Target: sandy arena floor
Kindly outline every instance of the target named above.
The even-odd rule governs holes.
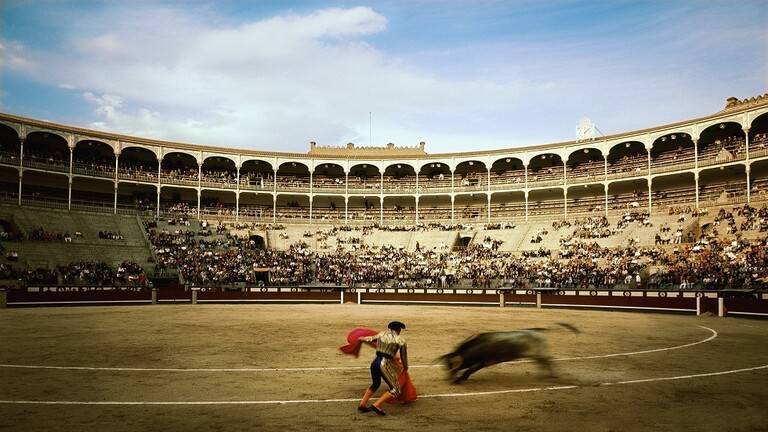
[[[329,430],[508,431],[768,431],[768,321],[679,315],[514,308],[348,305],[209,305],[11,309],[0,310],[0,431],[123,431],[132,430],[191,431],[238,430],[259,431]],[[386,417],[355,413],[356,402],[369,383],[368,365],[374,353],[367,346],[358,360],[338,352],[348,330],[358,326],[382,328],[393,318],[406,322],[413,379],[422,398],[409,406],[388,406]],[[461,386],[447,382],[445,370],[431,365],[435,359],[475,332],[549,326],[560,320],[578,326],[583,333],[553,332],[547,338],[560,378],[544,379],[533,363],[501,364],[481,371]],[[12,367],[8,365],[77,366],[85,369]],[[48,405],[29,401],[52,401]]]

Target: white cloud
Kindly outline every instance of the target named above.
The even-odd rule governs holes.
[[[28,70],[34,66],[32,62],[27,58],[24,46],[17,42],[0,39],[0,70],[7,68],[8,70],[23,71]]]
[[[35,72],[37,79],[87,91],[84,98],[94,105],[98,120],[92,126],[127,133],[216,145],[304,151],[310,139],[325,144],[342,144],[344,138],[368,135],[368,112],[373,111],[381,122],[395,125],[431,113],[460,113],[468,107],[478,110],[496,110],[515,97],[517,86],[480,82],[441,79],[399,63],[365,42],[362,37],[386,30],[387,19],[370,8],[357,7],[346,9],[324,9],[305,15],[287,15],[233,26],[211,27],[205,17],[194,18],[173,10],[135,10],[122,20],[101,16],[99,22],[115,23],[91,36],[75,36],[67,45],[71,51],[58,54],[49,51],[38,56],[44,65]],[[403,142],[400,136],[381,134],[374,144],[392,141],[405,146],[419,142]],[[174,24],[157,25],[160,20]]]
[[[94,109],[92,127],[131,134],[204,144],[305,152],[310,139],[325,145],[340,145],[349,141],[368,144],[368,111],[373,111],[373,144],[415,145],[425,139],[428,151],[468,150],[571,139],[578,119],[588,114],[606,134],[712,113],[727,96],[747,97],[729,89],[760,85],[743,63],[738,41],[746,40],[753,59],[766,73],[766,32],[732,25],[745,17],[733,14],[713,23],[707,14],[657,20],[637,29],[631,46],[624,37],[588,41],[559,39],[460,45],[448,49],[438,48],[408,57],[396,57],[369,43],[369,37],[387,31],[388,19],[369,7],[324,9],[304,14],[287,14],[257,21],[235,23],[206,11],[148,7],[140,3],[134,7],[79,16],[67,26],[76,31],[59,47],[32,52],[18,43],[0,40],[0,64],[37,80],[81,95]],[[737,66],[713,63],[718,53],[724,51]],[[723,79],[723,70],[732,74]]]

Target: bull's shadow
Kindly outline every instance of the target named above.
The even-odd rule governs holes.
[[[496,332],[490,332],[477,334],[464,341],[453,351],[440,357],[437,361],[444,364],[449,372],[449,379],[458,384],[464,382],[473,374],[482,369],[496,364],[527,359],[536,363],[542,371],[545,377],[556,380],[557,376],[552,365],[552,360],[548,352],[545,339],[543,333],[554,330],[553,328],[532,328],[523,330]],[[570,324],[559,323],[557,329],[566,329],[578,334],[578,329]]]

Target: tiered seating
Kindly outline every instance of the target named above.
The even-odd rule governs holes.
[[[5,243],[6,249],[18,252],[20,262],[30,266],[50,268],[76,261],[102,261],[115,266],[126,260],[136,262],[146,269],[151,269],[151,251],[143,233],[143,229],[136,216],[104,215],[40,209],[0,206],[0,216],[5,219],[14,222],[23,233],[27,234],[42,227],[45,231],[67,234],[71,241],[28,241]],[[99,239],[99,231],[120,234],[123,240]]]

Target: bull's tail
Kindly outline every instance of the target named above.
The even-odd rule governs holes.
[[[557,325],[562,327],[573,332],[574,333],[580,333],[580,330],[576,327],[570,324],[566,323],[558,322]],[[543,327],[540,327],[536,328],[529,328],[525,330],[540,332],[559,330],[559,328]]]
[[[575,333],[580,333],[580,330],[576,327],[570,324],[566,323],[558,322],[556,324]]]

